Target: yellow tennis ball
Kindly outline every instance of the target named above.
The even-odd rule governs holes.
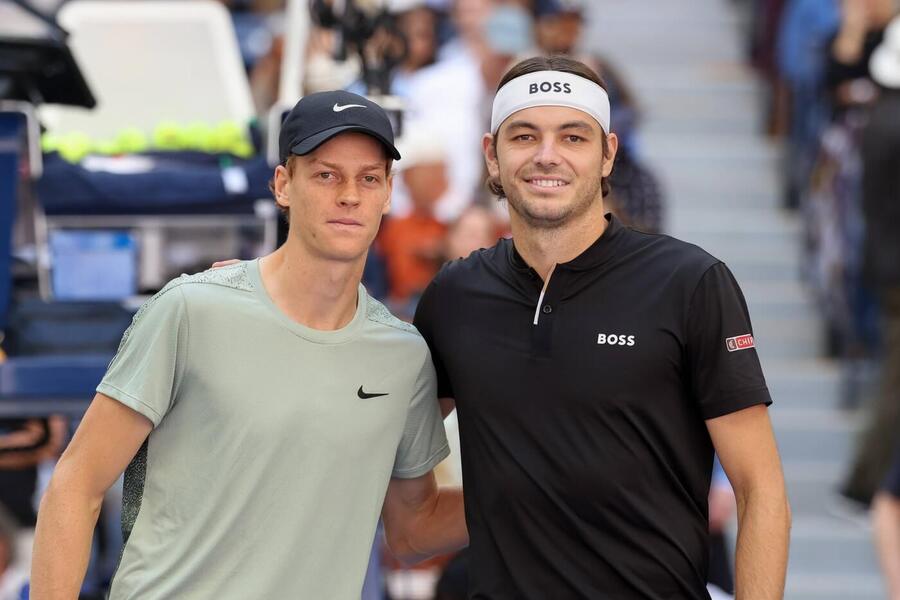
[[[78,162],[91,152],[92,142],[87,134],[80,132],[71,132],[63,137],[59,146],[59,152],[64,159],[70,162]]]
[[[170,151],[183,149],[185,145],[185,136],[184,129],[177,123],[168,121],[159,124],[154,130],[153,139],[154,145],[157,149]]]
[[[255,149],[253,145],[248,141],[242,140],[231,145],[230,152],[236,156],[243,158],[248,158],[254,155]]]
[[[120,131],[115,140],[118,153],[128,154],[131,153],[138,153],[146,151],[148,147],[148,140],[146,135],[140,130],[136,128],[127,128]]]
[[[214,151],[214,129],[209,125],[202,122],[195,122],[187,126],[185,130],[186,147],[193,150],[208,152]]]
[[[60,136],[55,135],[48,133],[44,133],[41,138],[41,147],[43,152],[47,153],[55,151],[58,151],[62,140]]]
[[[93,151],[99,154],[108,155],[114,155],[119,153],[119,149],[117,143],[111,140],[104,140],[96,142],[93,146]]]
[[[213,145],[214,151],[223,152],[231,152],[234,145],[246,140],[245,130],[236,121],[223,121],[214,127],[213,136]]]

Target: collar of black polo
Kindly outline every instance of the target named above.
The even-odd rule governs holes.
[[[571,261],[557,265],[556,269],[562,269],[576,271],[593,269],[604,263],[612,257],[625,228],[617,217],[611,213],[607,213],[605,217],[608,223],[603,233],[582,253]],[[508,246],[508,258],[510,266],[516,271],[525,272],[531,272],[531,268],[517,251],[513,240]]]

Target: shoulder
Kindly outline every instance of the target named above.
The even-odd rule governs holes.
[[[250,292],[254,290],[254,285],[249,275],[247,262],[243,261],[236,264],[225,267],[208,270],[193,274],[184,274],[170,282],[160,293],[179,287],[184,287],[183,291],[187,292],[197,289],[215,289],[219,288]]]
[[[694,278],[700,278],[708,269],[723,262],[698,245],[665,234],[649,233],[634,229],[628,229],[627,240],[623,249],[625,254],[637,252],[646,256],[660,270]]]
[[[501,239],[492,247],[475,250],[466,257],[453,260],[445,263],[433,280],[433,284],[442,288],[451,288],[458,287],[462,284],[470,284],[477,281],[488,272],[493,270],[503,261],[507,260],[511,239]]]
[[[188,298],[196,300],[203,296],[202,291],[211,291],[215,293],[228,290],[249,291],[254,290],[252,280],[248,277],[246,261],[218,269],[212,269],[194,274],[184,274],[170,281],[158,292],[144,303],[135,315],[136,319],[149,311],[158,312],[181,310]]]
[[[415,326],[394,316],[386,306],[376,299],[369,295],[367,296],[366,317],[369,322],[379,327],[383,327],[388,328],[391,332],[399,334],[403,338],[411,344],[425,346],[424,340]]]

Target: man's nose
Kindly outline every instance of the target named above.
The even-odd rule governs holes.
[[[554,166],[562,162],[554,139],[544,139],[539,145],[533,158],[533,162],[538,165],[545,166]]]
[[[354,180],[349,180],[342,185],[338,197],[338,202],[341,207],[354,207],[360,205],[360,196],[358,183]]]

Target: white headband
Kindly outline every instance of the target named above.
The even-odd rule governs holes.
[[[608,94],[602,87],[586,78],[566,72],[554,71],[540,71],[518,77],[510,81],[498,90],[493,102],[491,125],[491,132],[496,133],[502,123],[514,113],[527,108],[538,106],[566,106],[585,112],[591,116],[598,122],[605,133],[610,134],[610,106]]]

